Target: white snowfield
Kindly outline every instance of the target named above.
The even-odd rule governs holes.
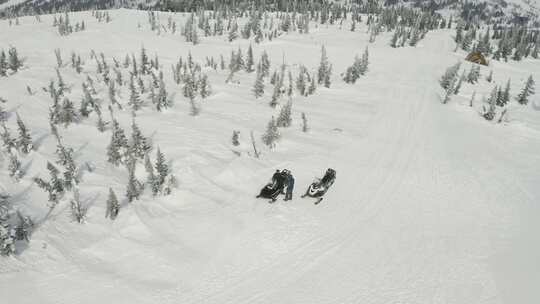
[[[2,106],[12,114],[8,123],[13,135],[16,130],[14,115],[17,111],[31,130],[37,149],[21,160],[27,174],[18,184],[9,179],[5,154],[0,182],[22,212],[33,216],[38,225],[27,248],[20,248],[20,253],[0,260],[0,303],[89,303],[234,303],[486,304],[540,304],[540,94],[533,95],[528,106],[519,106],[514,99],[530,74],[540,83],[540,60],[526,59],[520,62],[492,62],[481,70],[482,78],[477,86],[464,83],[459,95],[443,106],[438,79],[447,67],[464,58],[465,52],[454,52],[453,29],[430,32],[416,47],[390,48],[391,33],[383,33],[369,46],[370,58],[369,72],[353,85],[346,84],[338,77],[369,44],[365,23],[354,32],[334,26],[311,26],[309,35],[293,33],[253,46],[257,60],[264,49],[270,54],[273,70],[284,61],[295,71],[299,63],[314,71],[319,64],[321,44],[325,44],[334,70],[331,89],[320,87],[313,97],[293,97],[293,126],[285,128],[274,152],[265,148],[259,139],[272,115],[279,111],[268,106],[273,87],[267,82],[264,97],[256,100],[251,92],[256,73],[239,72],[235,78],[240,84],[226,84],[227,71],[207,69],[214,94],[201,103],[201,115],[189,116],[189,103],[172,80],[169,66],[190,51],[201,64],[206,56],[226,57],[240,46],[245,55],[249,41],[240,39],[230,43],[223,37],[202,37],[197,47],[184,42],[183,36],[150,32],[145,11],[111,10],[112,23],[99,23],[87,12],[71,14],[72,23],[84,20],[88,29],[62,38],[52,26],[52,16],[43,16],[40,24],[32,17],[20,18],[21,25],[9,27],[7,20],[0,21],[0,49],[14,45],[26,60],[26,68],[13,76],[0,79],[0,96],[9,101]],[[141,199],[128,204],[124,197],[127,180],[126,168],[109,165],[105,152],[111,132],[99,133],[95,126],[95,114],[81,124],[59,129],[67,146],[74,148],[78,165],[92,163],[96,170],[84,173],[80,187],[82,201],[89,207],[87,222],[81,225],[71,220],[68,202],[62,201],[50,215],[46,194],[31,181],[36,176],[47,178],[46,161],[55,159],[55,141],[48,124],[49,95],[41,90],[55,75],[55,48],[60,48],[66,63],[72,50],[81,54],[86,63],[82,76],[69,67],[60,69],[67,83],[73,86],[69,95],[78,108],[85,72],[95,78],[95,64],[89,58],[91,49],[104,53],[109,62],[133,53],[137,58],[142,44],[151,57],[158,53],[169,92],[176,92],[175,106],[159,114],[149,105],[137,114],[137,123],[169,159],[180,186],[169,196],[153,198],[147,189]],[[486,122],[479,114],[483,94],[488,96],[494,84],[483,80],[492,68],[495,82],[503,85],[512,78],[512,101],[504,123]],[[271,203],[254,197],[276,169],[289,168],[297,180],[293,201]],[[337,179],[321,204],[300,197],[310,183],[330,166],[337,171]],[[115,222],[104,218],[108,187],[113,187],[123,205]],[[249,131],[253,130],[262,156],[258,160],[250,155]],[[131,111],[115,111],[123,128],[130,134]],[[241,157],[232,153],[231,131],[240,130]],[[301,113],[306,112],[310,128],[308,134],[301,131]],[[96,83],[103,104],[107,104],[107,88]],[[477,92],[474,108],[467,106],[473,90]],[[128,94],[124,86],[121,100],[126,105]],[[26,93],[27,84],[37,93],[32,97]],[[175,14],[174,20],[185,20],[186,16]],[[145,178],[144,168],[140,167],[140,179]]]

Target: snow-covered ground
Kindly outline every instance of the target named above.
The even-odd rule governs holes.
[[[319,62],[321,44],[325,44],[335,72],[331,89],[319,87],[315,96],[293,98],[293,126],[282,130],[282,138],[273,152],[258,144],[263,154],[259,160],[248,155],[250,130],[259,139],[275,110],[268,106],[272,88],[267,84],[265,98],[255,99],[251,91],[256,75],[242,72],[235,76],[240,84],[226,84],[227,71],[207,70],[214,94],[202,103],[200,116],[189,116],[189,104],[171,78],[169,66],[190,51],[199,63],[207,56],[226,57],[240,46],[245,53],[249,42],[241,39],[229,44],[224,37],[205,38],[196,46],[186,43],[180,35],[157,35],[148,29],[146,12],[115,10],[112,23],[99,23],[88,13],[71,14],[72,23],[85,19],[87,30],[62,38],[52,26],[52,16],[43,16],[40,24],[33,17],[21,18],[19,27],[0,20],[0,50],[13,44],[26,59],[26,69],[0,81],[0,96],[9,101],[3,107],[12,113],[8,126],[15,132],[14,112],[18,113],[30,129],[38,149],[22,159],[27,175],[17,184],[7,176],[7,159],[1,164],[0,187],[12,194],[17,207],[34,217],[38,225],[27,248],[14,256],[0,259],[0,298],[7,303],[382,303],[509,303],[540,304],[540,94],[534,95],[528,107],[511,103],[505,123],[488,123],[478,113],[483,95],[488,95],[493,85],[482,79],[478,85],[464,84],[460,94],[443,106],[438,79],[446,68],[466,56],[461,52],[454,53],[453,30],[440,30],[428,33],[418,46],[394,49],[388,45],[391,33],[384,33],[369,45],[370,59],[369,73],[354,85],[346,84],[338,77],[367,46],[369,37],[363,24],[356,32],[312,24],[310,35],[291,34],[253,46],[256,56],[266,49],[275,69],[284,61],[292,68],[301,63],[314,70]],[[33,176],[46,176],[45,161],[54,159],[55,142],[48,125],[49,95],[41,90],[55,75],[55,48],[61,49],[66,62],[72,50],[84,56],[86,73],[95,76],[89,50],[122,60],[126,54],[138,54],[143,44],[151,57],[158,53],[169,91],[177,91],[174,107],[160,114],[148,106],[137,114],[137,123],[169,159],[180,186],[169,196],[154,198],[146,192],[141,200],[124,204],[116,221],[103,218],[109,186],[122,198],[128,177],[124,167],[113,168],[106,160],[105,151],[111,132],[98,133],[94,118],[60,131],[67,145],[75,149],[77,164],[94,163],[96,170],[84,174],[80,187],[82,201],[89,206],[87,223],[81,225],[70,220],[68,203],[62,202],[50,215],[46,196],[31,180]],[[495,82],[503,84],[511,77],[513,98],[530,74],[540,82],[540,60],[526,59],[520,62],[494,62],[481,70],[484,77],[492,68]],[[297,179],[294,200],[272,204],[253,198],[277,168],[289,168]],[[328,166],[337,169],[337,180],[321,205],[299,197],[315,176],[321,176]],[[73,85],[72,100],[78,104],[83,76],[66,67],[61,70],[66,82]],[[233,130],[241,130],[242,156],[234,155],[230,141]],[[122,126],[128,131],[132,118],[128,110],[116,113]],[[308,116],[310,132],[301,132],[301,112]],[[474,108],[467,106],[473,90],[478,93]],[[99,94],[106,100],[107,89],[98,85]],[[31,97],[26,92],[27,84],[37,93]],[[186,18],[178,13],[175,20]]]

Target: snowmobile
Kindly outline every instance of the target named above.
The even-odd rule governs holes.
[[[314,198],[318,198],[317,199],[314,204],[319,204],[323,199],[323,197],[327,191],[333,184],[335,180],[336,176],[335,170],[329,168],[322,179],[316,179],[308,188],[306,192],[302,197],[303,198],[307,196]]]
[[[285,183],[285,176],[286,172],[285,170],[282,172],[276,171],[271,181],[262,188],[260,192],[256,197],[259,198],[266,198],[271,199],[271,203],[276,201],[278,195],[284,193]]]

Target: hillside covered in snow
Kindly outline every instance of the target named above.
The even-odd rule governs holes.
[[[188,13],[118,9],[8,17],[0,22],[0,303],[439,303],[532,304],[540,302],[540,170],[540,96],[537,84],[540,80],[540,35],[532,19],[521,22],[469,18],[449,6],[436,11],[366,5],[301,7],[289,12],[219,8]],[[277,169],[289,169],[296,180],[292,201],[255,198]],[[330,167],[336,170],[336,179],[320,204],[301,194]],[[486,61],[484,66],[464,59],[473,54]]]

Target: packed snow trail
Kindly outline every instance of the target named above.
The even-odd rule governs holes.
[[[103,219],[103,195],[94,200],[86,225],[69,223],[67,210],[55,212],[36,232],[29,248],[16,258],[0,259],[0,293],[15,303],[93,303],[97,301],[120,303],[397,303],[537,303],[540,298],[535,282],[540,282],[538,221],[540,194],[540,129],[517,123],[498,125],[484,122],[474,110],[459,104],[466,98],[455,97],[449,105],[441,105],[437,81],[444,69],[463,57],[455,52],[450,30],[429,33],[417,48],[392,49],[387,45],[390,37],[383,33],[370,48],[369,74],[351,86],[334,77],[331,89],[320,88],[315,97],[294,99],[295,120],[302,111],[308,114],[311,130],[307,135],[300,132],[298,123],[284,132],[276,151],[263,150],[262,159],[233,155],[228,146],[231,131],[239,128],[247,142],[247,130],[262,130],[273,113],[265,101],[256,103],[250,93],[254,75],[239,75],[240,85],[225,85],[223,75],[210,75],[215,93],[203,106],[203,113],[195,119],[187,115],[186,101],[179,97],[173,109],[165,113],[143,112],[137,118],[144,132],[155,132],[152,137],[174,162],[181,186],[172,197],[146,198],[122,208],[116,222]],[[111,25],[89,23],[89,31],[59,40],[48,27],[42,36],[24,35],[25,23],[13,33],[0,31],[0,41],[8,41],[23,50],[33,50],[29,64],[32,70],[17,75],[1,88],[18,85],[20,91],[7,91],[9,100],[16,100],[28,80],[46,84],[54,70],[54,47],[85,52],[91,47],[82,42],[93,40],[106,55],[121,58],[127,52],[137,53],[142,43],[158,54],[165,67],[191,49],[196,60],[230,52],[231,44],[211,37],[195,48],[169,36],[160,37],[136,28],[137,21],[146,22],[144,12],[114,10]],[[320,27],[307,36],[287,35],[257,48],[268,50],[275,67],[285,54],[288,62],[317,67],[321,42],[325,44],[337,76],[367,44],[368,35]],[[102,158],[109,134],[99,135],[93,126],[84,125],[65,135],[70,144],[80,149],[81,158],[97,162],[96,173],[86,176],[82,189],[97,193],[112,186],[124,191],[125,173],[112,169]],[[272,204],[253,198],[277,167],[290,169],[296,180],[294,200]],[[328,166],[337,170],[337,179],[322,203],[314,207],[312,199],[299,198],[314,177],[321,177]],[[507,74],[517,81],[532,72],[540,79],[538,62],[509,65],[493,63],[496,78],[504,82]],[[30,129],[47,130],[46,112],[48,100],[8,104],[19,108],[24,117],[37,116]],[[40,164],[55,147],[45,143],[32,167]],[[46,200],[30,191],[28,205]],[[464,97],[474,88],[463,86]],[[130,116],[125,114],[122,122],[130,122]],[[531,122],[540,117],[533,111]],[[240,41],[243,50],[248,43]]]

